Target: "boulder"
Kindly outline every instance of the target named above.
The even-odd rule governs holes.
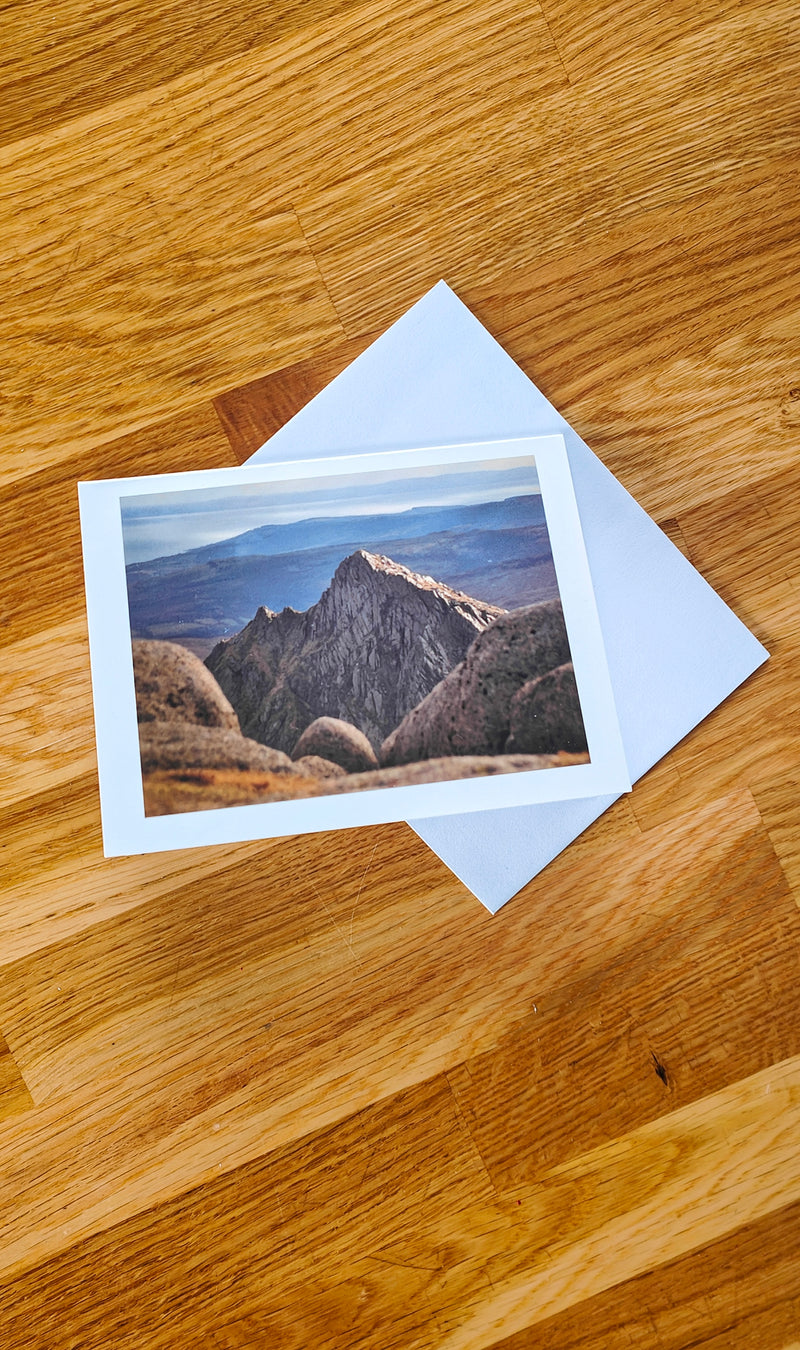
[[[367,737],[356,726],[337,718],[324,716],[316,719],[303,731],[292,752],[292,759],[296,761],[309,756],[318,756],[340,766],[350,774],[377,768],[378,760]]]
[[[139,732],[142,772],[146,774],[158,771],[176,771],[199,768],[280,773],[294,775],[300,772],[285,754],[243,737],[236,731],[177,722],[148,722],[140,724]]]
[[[380,760],[385,767],[451,755],[495,755],[503,752],[510,731],[510,704],[520,686],[570,661],[569,645],[560,601],[549,601],[503,614],[473,641],[465,657],[400,723],[381,745]]]
[[[567,663],[544,675],[525,683],[512,698],[510,706],[509,735],[504,748],[507,753],[544,754],[560,751],[583,752],[588,748],[573,666]]]
[[[297,769],[318,778],[346,777],[347,771],[340,765],[317,755],[305,755],[295,761]]]
[[[138,639],[132,642],[138,720],[140,724],[153,723],[185,723],[224,729],[238,734],[240,728],[237,715],[212,674],[194,654],[180,645],[165,641]]]

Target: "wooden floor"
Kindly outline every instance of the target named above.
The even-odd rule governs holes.
[[[531,0],[238,0],[13,0],[0,10],[1,499],[0,742],[0,1344],[4,1350],[480,1350],[783,1349],[800,1344],[800,456],[800,24],[787,0]],[[494,919],[404,825],[113,861],[102,859],[75,485],[82,478],[234,464],[247,455],[442,275],[770,649],[772,660]]]

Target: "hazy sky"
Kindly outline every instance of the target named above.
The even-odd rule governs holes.
[[[126,564],[166,556],[239,535],[258,526],[334,517],[396,513],[415,507],[472,505],[540,491],[533,458],[519,458],[348,475],[340,475],[219,488],[199,489],[121,498]],[[309,535],[309,548],[314,544],[312,525]]]

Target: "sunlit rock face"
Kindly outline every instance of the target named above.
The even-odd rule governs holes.
[[[354,724],[377,749],[390,732],[463,658],[476,637],[506,611],[481,602],[379,555],[360,549],[342,561],[319,601],[303,613],[287,608],[276,614],[262,606],[240,634],[216,646],[205,662],[238,714],[243,734],[291,754],[303,730],[319,717],[334,717]]]
[[[381,763],[388,767],[441,756],[490,755],[503,754],[510,736],[511,703],[518,689],[570,661],[570,649],[560,601],[549,601],[498,616],[495,622],[474,640],[463,660],[422,700],[404,717],[379,750]],[[559,743],[559,729],[544,728],[537,747],[538,753],[555,753],[571,748]],[[580,710],[574,690],[575,716],[580,719]]]

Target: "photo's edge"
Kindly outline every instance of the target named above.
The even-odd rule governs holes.
[[[577,766],[564,766],[559,769],[536,770],[536,779],[541,773],[548,776],[542,780],[542,792],[524,794],[503,792],[492,786],[489,791],[489,797],[502,797],[487,805],[486,796],[487,780],[444,780],[434,783],[383,789],[365,790],[366,795],[355,793],[348,797],[348,803],[352,802],[352,810],[344,813],[345,818],[316,823],[312,820],[295,820],[280,829],[265,830],[261,824],[256,828],[245,827],[243,823],[235,830],[229,828],[208,838],[208,819],[211,812],[222,811],[227,819],[255,809],[274,813],[274,808],[290,807],[292,816],[296,815],[300,802],[277,802],[175,813],[164,817],[145,816],[142,802],[143,778],[138,750],[138,728],[135,728],[137,757],[136,783],[140,801],[139,810],[130,812],[131,803],[129,795],[126,803],[129,813],[123,829],[119,827],[120,807],[119,775],[106,772],[107,757],[101,756],[100,739],[98,735],[98,759],[100,771],[101,802],[108,824],[103,827],[104,848],[110,849],[108,856],[193,847],[207,842],[228,843],[261,838],[280,838],[303,832],[319,832],[328,829],[356,828],[365,825],[476,812],[525,805],[536,805],[544,802],[559,801],[623,790],[618,780],[594,781],[598,770],[597,758],[591,765]],[[428,446],[413,450],[380,450],[369,453],[359,452],[341,458],[342,472],[368,473],[372,471],[365,461],[381,466],[389,460],[395,466],[399,459],[412,457],[423,466],[464,462],[466,450],[473,461],[484,459],[493,450],[496,458],[532,458],[537,465],[541,455],[557,454],[568,468],[566,444],[563,435],[559,432],[544,436],[524,436],[467,442],[445,446]],[[188,478],[195,482],[200,478],[205,482],[221,473],[234,478],[237,486],[245,481],[267,479],[275,468],[285,467],[293,477],[304,477],[301,471],[306,466],[325,464],[327,470],[331,468],[330,458],[324,457],[313,460],[299,461],[287,461],[282,465],[259,465],[257,474],[246,467],[230,470],[207,470],[155,476],[156,484],[166,480],[171,483]],[[116,507],[117,530],[122,556],[121,586],[124,595],[127,632],[126,643],[132,678],[131,634],[125,573],[120,504],[123,496],[133,495],[130,490],[133,485],[146,481],[151,485],[154,479],[142,480],[119,479],[115,480],[103,480],[85,485],[92,500],[96,501],[111,496]],[[173,822],[177,821],[194,820],[199,822],[195,830],[179,827],[179,836],[188,833],[189,837],[157,839],[163,832],[161,827],[154,832],[151,823],[157,819]],[[591,770],[593,780],[590,785],[581,787],[578,792],[565,790],[567,781],[560,776],[567,767]],[[457,791],[455,803],[442,804],[433,800],[438,790],[451,788],[457,782],[462,788],[469,782],[473,793],[479,788],[482,794],[479,802]],[[367,815],[362,807],[369,806],[369,797],[383,799],[386,792],[399,803],[389,810],[371,811]],[[531,776],[523,770],[493,777],[492,784],[524,779]],[[343,799],[323,794],[318,800],[325,803],[330,815],[330,803]],[[549,533],[552,503],[544,502]],[[556,782],[561,783],[561,790],[554,792],[552,788]],[[129,711],[117,707],[117,713]],[[204,838],[192,837],[201,832]],[[337,816],[343,815],[340,810],[333,813]],[[423,795],[422,801],[417,800],[421,791]],[[411,801],[406,797],[409,793],[413,794]],[[557,772],[560,778],[552,779]],[[133,709],[135,718],[135,694]],[[169,835],[169,826],[164,827]],[[513,447],[514,454],[508,454]]]
[[[565,438],[560,434],[561,451],[554,457],[545,452],[537,466],[559,590],[591,759],[615,765],[620,784],[611,790],[628,793],[632,790],[632,779],[623,740],[601,624]],[[627,785],[621,787],[623,770]],[[559,502],[551,512],[555,497]]]
[[[311,476],[311,471],[323,466],[329,476],[375,472],[391,467],[404,458],[410,463],[419,456],[420,462],[412,467],[424,467],[441,463],[473,462],[483,457],[479,452],[500,446],[533,447],[516,451],[522,457],[527,454],[535,456],[537,443],[542,449],[549,443],[565,443],[562,432],[443,443],[426,443],[411,447],[375,448],[324,455],[304,459],[246,462],[242,465],[208,469],[175,471],[167,473],[125,478],[87,480],[90,487],[102,485],[117,492],[118,497],[156,495],[168,491],[189,491],[217,487],[285,480],[295,477]]]
[[[480,778],[450,780],[301,799],[180,812],[143,818],[120,826],[118,814],[109,815],[104,830],[104,846],[114,850],[109,856],[156,852],[200,846],[285,838],[295,834],[315,833],[486,812],[578,800],[622,792],[618,778],[601,777],[591,764],[509,772]],[[542,793],[531,794],[529,786],[541,782]],[[558,791],[545,790],[545,782],[558,783]],[[279,824],[281,814],[292,818],[284,827]]]
[[[131,822],[138,828],[145,819],[143,786],[139,750],[127,590],[125,582],[122,530],[118,493],[110,479],[78,483],[79,512],[84,573],[91,693],[103,856],[123,856],[117,852],[106,854],[108,838],[128,841]],[[120,627],[120,588],[122,594],[125,637]],[[117,563],[122,562],[122,575],[118,577],[114,564],[115,551]],[[128,765],[127,772],[120,774],[119,759]]]

